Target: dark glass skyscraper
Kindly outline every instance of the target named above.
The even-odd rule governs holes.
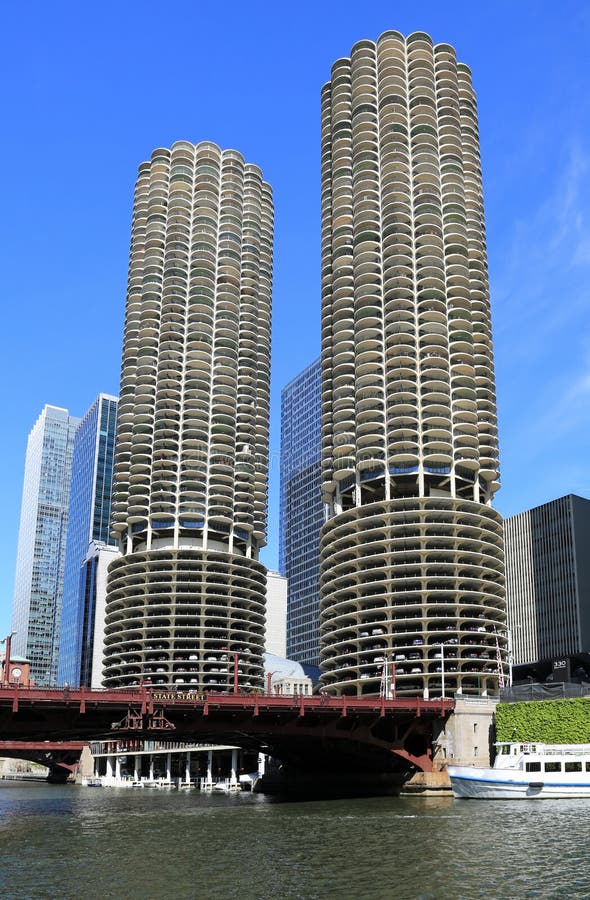
[[[283,389],[281,401],[281,485],[280,508],[280,571],[288,578],[287,654],[289,658],[314,665],[319,665],[319,537],[324,518],[321,491],[321,366],[319,358],[309,366]]]
[[[504,523],[508,623],[511,630],[515,662],[519,664],[590,651],[590,561],[587,554],[590,541],[590,500],[571,494],[507,518]]]
[[[96,554],[87,555],[91,541],[97,547],[117,544],[109,535],[109,530],[117,406],[117,398],[101,393],[84,417],[77,431],[74,445],[63,593],[61,643],[59,656],[58,683],[90,684],[96,589],[95,569],[97,564]],[[83,669],[85,677],[80,676]]]

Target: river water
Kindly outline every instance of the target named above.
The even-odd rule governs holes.
[[[378,798],[287,803],[257,794],[209,795],[189,792],[0,783],[0,898],[26,898],[148,900],[152,898],[224,900],[282,900],[286,898],[366,898],[370,900],[429,898],[590,898],[590,801],[454,801],[449,798]]]

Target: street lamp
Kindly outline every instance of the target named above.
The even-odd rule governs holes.
[[[238,676],[239,656],[237,651],[230,651],[228,647],[222,647],[222,650],[228,653],[232,652],[233,658],[233,693],[238,694],[239,690],[238,686],[239,680]],[[228,664],[228,675],[229,677],[230,669]]]

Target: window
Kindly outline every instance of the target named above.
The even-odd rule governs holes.
[[[533,762],[526,762],[526,772],[541,772],[541,765],[540,761],[535,761]]]
[[[581,761],[565,761],[565,772],[582,772],[582,765]]]
[[[558,762],[545,762],[545,772],[562,772],[562,765],[560,761]]]

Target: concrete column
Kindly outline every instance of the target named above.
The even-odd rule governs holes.
[[[171,783],[171,753],[167,753],[166,756],[166,779],[167,783]]]
[[[207,783],[212,783],[212,775],[213,755],[213,751],[209,749],[207,756],[207,772],[206,779]]]
[[[237,785],[238,781],[237,777],[238,757],[238,749],[233,747],[231,755],[231,764],[230,785]]]
[[[191,758],[191,752],[187,750],[186,754],[185,769],[185,781],[188,785],[191,780],[190,768]]]
[[[264,775],[265,771],[266,757],[264,753],[259,753],[258,758],[258,769],[260,776]]]
[[[117,755],[115,758],[115,776],[118,783],[121,779],[121,768],[120,757]]]
[[[149,780],[152,781],[154,780],[154,763],[153,754],[149,754]]]
[[[115,773],[116,769],[115,756],[107,756],[107,773],[112,780],[114,780],[116,776]]]
[[[138,754],[134,755],[134,781],[140,781],[140,765],[139,767],[140,758]]]

